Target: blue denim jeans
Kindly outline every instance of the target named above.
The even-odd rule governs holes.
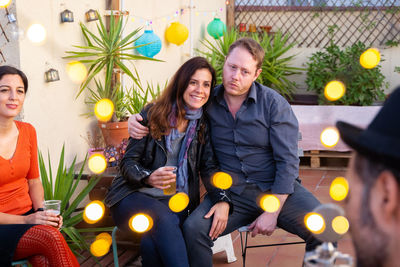
[[[168,206],[168,199],[157,199],[140,192],[134,192],[123,199],[115,205],[111,207],[111,214],[114,221],[120,229],[127,232],[131,231],[128,225],[129,219],[134,215],[138,213],[144,213],[149,215],[153,220],[153,228],[142,235],[140,249],[142,259],[142,266],[147,267],[161,266],[176,267],[189,267],[186,247],[181,227],[187,216],[187,210],[177,213],[172,212]]]
[[[204,216],[211,208],[212,204],[207,195],[204,200],[186,220],[183,227],[184,235],[186,243],[191,267],[205,267],[212,266],[212,250],[213,242],[208,235],[213,218],[205,219]],[[312,250],[321,243],[307,230],[304,224],[304,216],[321,203],[306,189],[296,180],[294,187],[294,192],[287,199],[284,204],[278,217],[277,226],[289,232],[297,235],[306,241],[306,251]],[[264,212],[257,204],[257,199],[262,193],[256,184],[252,184],[247,186],[243,192],[239,195],[232,192],[233,212],[229,217],[226,229],[221,235],[228,234],[241,227],[249,224]]]

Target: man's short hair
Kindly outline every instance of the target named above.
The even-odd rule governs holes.
[[[371,189],[375,183],[378,176],[384,171],[388,171],[392,173],[395,178],[397,182],[398,187],[400,188],[400,171],[387,166],[387,165],[379,161],[379,159],[369,157],[357,152],[356,151],[354,161],[354,169],[357,174],[363,185],[362,202],[362,207],[368,207],[371,197],[370,193]],[[361,222],[370,226],[375,224],[373,217],[369,208],[363,208],[361,211]]]
[[[253,57],[253,59],[257,61],[257,69],[260,69],[262,65],[263,59],[264,61],[265,52],[264,50],[258,42],[251,38],[241,38],[237,40],[230,46],[227,57],[228,56],[229,56],[232,50],[237,47],[241,47],[247,50]]]

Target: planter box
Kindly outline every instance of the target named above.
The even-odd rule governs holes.
[[[292,108],[299,122],[299,129],[302,135],[302,139],[299,143],[299,148],[303,149],[303,151],[321,150],[336,151],[348,151],[352,150],[340,140],[336,146],[332,148],[328,148],[322,145],[320,141],[320,134],[326,127],[335,126],[337,120],[341,120],[358,126],[364,128],[370,123],[382,106],[337,106],[331,105],[327,106],[319,105],[312,105],[308,106],[304,105],[293,105]]]

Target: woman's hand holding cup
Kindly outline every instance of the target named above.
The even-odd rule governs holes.
[[[61,228],[63,222],[63,218],[60,214],[61,204],[61,200],[45,200],[43,204],[44,213],[47,218],[48,223],[46,224],[59,228]]]
[[[172,183],[176,183],[176,167],[174,166],[165,166],[159,168],[152,173],[149,177],[147,181],[147,185],[148,184],[155,188],[162,189],[162,190],[170,188]]]

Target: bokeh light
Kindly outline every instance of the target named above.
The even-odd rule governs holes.
[[[330,186],[330,190],[329,192],[332,199],[336,201],[341,201],[345,199],[348,193],[349,188],[348,181],[343,177],[336,177],[332,182]]]
[[[129,221],[129,226],[131,229],[132,230],[136,232],[141,233],[145,232],[151,229],[153,225],[153,221],[151,217],[146,214],[140,213],[131,217]]]
[[[343,216],[336,216],[332,221],[332,229],[338,234],[342,235],[346,233],[348,233],[347,232],[349,228],[349,223],[347,219]]]
[[[334,127],[327,127],[321,132],[320,139],[321,143],[326,147],[330,148],[335,146],[338,142],[340,137],[338,130]]]
[[[261,207],[264,211],[272,213],[277,211],[278,210],[280,206],[280,202],[278,198],[274,195],[268,194],[270,195],[264,195],[260,200],[260,205]]]
[[[346,90],[345,84],[340,81],[338,81],[334,80],[336,81],[331,81],[325,86],[324,93],[325,98],[330,101],[335,101],[341,98],[345,94]]]
[[[379,64],[380,60],[380,53],[378,49],[374,48],[370,48],[361,54],[360,58],[360,62],[361,66],[367,69],[371,69],[375,67]]]
[[[232,178],[228,173],[222,172],[216,172],[213,176],[211,182],[212,180],[212,184],[216,187],[224,190],[230,188],[232,184]]]
[[[33,24],[28,28],[27,33],[28,38],[31,42],[39,44],[44,41],[46,37],[46,29],[40,24]]]
[[[168,204],[169,204],[169,208],[174,212],[180,212],[186,208],[188,206],[189,202],[189,198],[187,194],[183,192],[180,192],[171,197]]]
[[[104,122],[105,122],[109,121],[112,117],[114,110],[114,105],[112,101],[110,99],[104,98],[97,102],[95,105],[94,111],[95,115],[99,121]]]
[[[103,256],[107,254],[110,248],[110,246],[107,240],[103,239],[97,239],[92,243],[90,247],[90,251],[95,257],[99,257]]]
[[[85,207],[83,214],[83,218],[85,221],[86,222],[90,224],[93,224],[100,220],[104,215],[105,208],[104,204],[100,201],[99,200],[95,200],[91,202]]]
[[[85,65],[78,61],[71,61],[73,62],[69,62],[66,66],[66,71],[70,79],[75,83],[81,83],[86,79],[87,75],[87,69]]]
[[[110,246],[112,243],[112,238],[110,234],[105,232],[103,232],[96,236],[96,240],[103,239],[107,241]]]
[[[89,157],[88,164],[89,169],[94,173],[99,174],[105,171],[106,167],[107,167],[107,163],[106,159],[103,154],[98,153],[94,153],[96,154],[93,154]]]
[[[315,234],[319,234],[323,232],[325,229],[325,223],[324,219],[320,214],[313,212],[306,214],[304,221],[307,228],[308,229],[313,233]]]
[[[0,0],[0,7],[3,8],[8,7],[10,5],[11,1],[12,0]]]

